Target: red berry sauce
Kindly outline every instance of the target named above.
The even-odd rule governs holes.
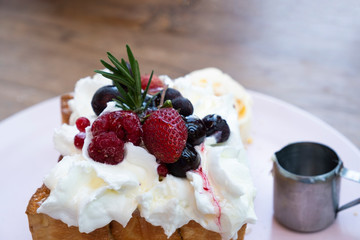
[[[203,187],[204,191],[208,192],[212,197],[213,203],[216,208],[218,208],[217,224],[220,230],[221,230],[221,209],[219,201],[216,198],[214,193],[212,189],[208,178],[206,174],[203,172],[202,167],[199,167],[195,172],[199,174],[202,177],[203,181]]]

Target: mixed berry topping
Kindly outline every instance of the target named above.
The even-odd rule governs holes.
[[[130,142],[137,146],[142,146],[155,156],[158,163],[157,171],[160,177],[164,177],[168,174],[184,178],[187,171],[199,169],[200,163],[200,157],[194,147],[203,143],[206,136],[214,136],[218,143],[226,141],[231,133],[225,120],[216,114],[209,115],[202,119],[192,115],[194,111],[192,103],[176,89],[166,87],[163,81],[152,73],[148,75],[141,75],[138,64],[128,46],[127,47],[129,62],[118,60],[108,52],[108,57],[114,66],[102,60],[102,64],[110,71],[96,71],[105,77],[111,79],[114,85],[105,86],[99,89],[93,96],[91,104],[94,111],[98,117],[90,127],[92,138],[87,149],[89,156],[95,161],[107,164],[117,164],[123,161],[125,154],[124,144]],[[75,123],[80,132],[74,137],[74,143],[77,148],[82,149],[84,144],[85,134],[85,128],[90,126],[90,121],[85,118],[79,118]],[[103,113],[109,101],[114,101],[123,110]]]
[[[205,125],[207,130],[206,132],[206,136],[211,136],[215,137],[217,143],[221,143],[227,141],[230,135],[230,129],[226,121],[220,116],[215,114],[211,114],[206,116],[202,119]]]

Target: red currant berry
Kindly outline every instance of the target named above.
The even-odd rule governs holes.
[[[79,132],[81,133],[76,134],[74,138],[74,144],[76,148],[81,149],[82,149],[86,135],[84,132]]]
[[[81,117],[77,119],[76,122],[76,126],[80,132],[85,132],[85,128],[89,126],[90,126],[90,122],[89,119],[88,119],[84,117]]]
[[[168,174],[168,170],[165,164],[161,164],[157,167],[157,171],[159,175],[159,176],[164,177]]]

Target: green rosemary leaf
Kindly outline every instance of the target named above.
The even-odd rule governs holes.
[[[117,82],[114,82],[115,85],[120,93],[120,94],[125,101],[123,102],[127,105],[132,109],[135,109],[136,107],[135,101],[134,101],[133,97],[129,93],[125,91],[123,87]]]
[[[152,72],[147,86],[144,92],[142,92],[141,85],[141,76],[138,62],[135,58],[129,46],[126,44],[128,59],[131,69],[128,68],[127,62],[123,59],[119,60],[113,56],[110,52],[107,52],[107,56],[111,62],[107,62],[103,60],[99,60],[110,72],[98,70],[94,71],[100,74],[109,79],[111,79],[118,90],[121,96],[116,99],[117,105],[124,109],[135,111],[136,113],[140,113],[144,111],[146,106],[147,108],[151,101],[145,101],[146,95],[149,89],[150,83],[153,76],[153,72]]]
[[[118,60],[112,55],[110,54],[112,53],[108,53],[108,57],[113,64],[115,65],[119,72],[124,75],[123,77],[127,79],[133,84],[135,83],[135,81],[132,77],[128,72],[128,71],[127,67],[124,68]]]
[[[125,101],[122,97],[118,96],[112,100],[115,100],[119,105],[123,106],[124,105],[123,102]]]
[[[121,60],[121,64],[128,72],[131,77],[133,77],[129,69],[128,68],[126,61],[122,58]]]
[[[120,68],[121,63],[109,52],[107,52],[108,57],[109,59],[114,65],[119,71],[121,67]]]
[[[135,90],[133,84],[131,83],[126,79],[122,78],[117,75],[110,73],[99,70],[95,70],[96,73],[100,73],[101,74],[105,77],[110,79],[114,81],[112,82],[117,82],[124,85],[129,89],[133,90],[133,91]]]
[[[155,71],[152,71],[148,82],[146,87],[143,93],[142,98],[144,100],[148,91],[150,84],[153,76],[153,72]]]
[[[135,88],[138,93],[138,101],[141,102],[142,102],[141,89],[141,78],[140,74],[139,65],[137,60],[135,60],[135,71],[133,71],[135,80]]]
[[[129,46],[127,45],[126,45],[129,62],[132,70],[135,82],[135,88],[138,93],[142,92],[141,91],[141,80],[139,66],[135,58],[134,57],[132,52]]]
[[[144,109],[147,109],[150,104],[152,100],[152,98],[150,98],[145,104]]]
[[[116,101],[117,107],[118,105],[121,109],[126,110],[131,110],[128,106],[123,103],[123,99],[115,98],[114,100]]]
[[[119,71],[117,69],[113,67],[109,64],[103,60],[100,60],[100,61],[104,66],[104,67],[108,69],[114,73],[117,73]]]
[[[155,94],[147,101],[145,106],[144,109],[147,109],[149,105],[161,92],[159,92]],[[145,102],[145,99],[144,100]]]

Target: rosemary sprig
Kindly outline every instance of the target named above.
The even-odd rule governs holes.
[[[120,61],[116,58],[109,52],[107,52],[108,59],[111,61],[112,65],[103,60],[100,61],[104,67],[110,71],[110,72],[99,70],[95,70],[95,72],[100,74],[107,78],[111,79],[121,95],[114,100],[117,102],[118,106],[125,110],[131,110],[140,113],[144,111],[148,104],[149,103],[144,103],[153,75],[153,70],[152,72],[145,90],[142,93],[141,84],[141,76],[138,62],[135,58],[129,46],[126,45],[128,60],[131,67],[131,72],[127,65],[126,61],[123,59]]]

